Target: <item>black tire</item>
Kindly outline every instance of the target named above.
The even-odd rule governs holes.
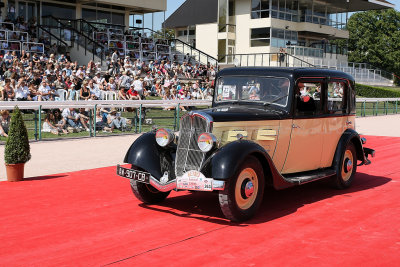
[[[349,142],[346,147],[342,155],[338,166],[336,166],[336,172],[337,174],[333,177],[332,182],[333,186],[338,189],[344,189],[350,187],[354,179],[357,167],[357,155],[355,147],[353,143]]]
[[[253,156],[249,156],[239,168],[236,174],[230,179],[226,181],[225,189],[219,192],[219,201],[221,209],[225,217],[234,222],[239,222],[247,220],[254,216],[258,209],[263,199],[264,189],[265,185],[263,169],[258,159]],[[254,190],[252,194],[248,195],[252,191],[245,190],[247,184]],[[253,187],[248,182],[252,182]]]
[[[148,184],[138,182],[134,180],[130,181],[132,191],[136,197],[137,198],[141,201],[146,204],[154,204],[159,203],[165,200],[170,193],[170,191],[166,192],[162,192],[158,190],[152,186]]]

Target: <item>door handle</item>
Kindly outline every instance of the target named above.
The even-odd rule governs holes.
[[[297,129],[302,128],[300,126],[293,124],[292,127],[293,129]]]

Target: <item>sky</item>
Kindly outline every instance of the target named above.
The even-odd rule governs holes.
[[[167,0],[167,10],[165,16],[166,19],[177,9],[186,1],[184,0]],[[163,21],[164,17],[163,12],[159,12],[161,13],[155,13],[154,16],[154,29],[157,30],[161,29],[161,25]],[[151,29],[152,27],[151,17],[150,13],[149,15],[145,15],[144,20],[144,26]],[[400,0],[386,0],[393,4],[395,4],[395,9],[399,11],[400,11]],[[140,17],[135,17],[135,21],[137,19],[141,19],[141,15]],[[142,26],[140,25],[136,25],[136,24],[133,26]],[[200,1],[202,0],[197,0]],[[131,24],[132,26],[132,21]]]

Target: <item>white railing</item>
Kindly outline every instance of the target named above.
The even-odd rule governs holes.
[[[112,107],[119,108],[130,107],[134,108],[145,107],[170,107],[172,106],[177,107],[178,105],[183,106],[211,106],[212,101],[204,100],[96,100],[92,101],[6,101],[0,102],[0,109],[5,110],[5,109],[10,110],[17,106],[21,109],[32,109],[36,110],[41,109],[68,108],[84,108],[107,107]]]

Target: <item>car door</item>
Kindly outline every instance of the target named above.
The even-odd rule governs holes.
[[[294,114],[290,139],[290,143],[282,173],[284,174],[302,172],[320,168],[322,150],[323,146],[323,123],[321,123],[321,118],[323,111],[323,104],[321,92],[325,85],[324,79],[299,79],[296,83],[295,87]]]
[[[339,140],[346,129],[350,128],[354,129],[355,120],[355,116],[349,116],[350,106],[350,99],[355,97],[350,97],[349,84],[347,80],[338,78],[330,78],[327,82],[327,92],[324,97],[326,97],[324,112],[323,146],[323,152],[321,156],[321,167],[331,167],[333,159]]]

